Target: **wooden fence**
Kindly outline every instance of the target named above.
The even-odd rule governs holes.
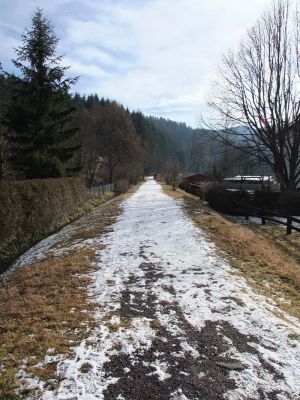
[[[281,225],[286,226],[286,233],[287,235],[291,234],[293,230],[299,232],[300,232],[300,219],[286,214],[278,213],[263,209],[251,206],[247,204],[236,203],[236,205],[240,210],[242,216],[243,214],[247,220],[250,216],[260,218],[263,225],[268,221]],[[299,226],[295,226],[296,223]]]
[[[288,235],[292,233],[293,230],[299,232],[300,232],[300,219],[293,216],[281,213],[272,212],[272,211],[260,208],[244,203],[239,203],[234,200],[235,210],[234,215],[238,215],[243,216],[247,219],[250,217],[255,217],[260,218],[263,225],[268,221],[285,226],[286,228],[286,232]],[[180,184],[179,187],[187,192],[195,195],[200,197],[201,199],[205,200],[206,195],[202,193],[201,188],[199,184],[192,184],[184,185]]]
[[[88,196],[92,197],[93,196],[98,196],[108,192],[113,192],[114,190],[114,184],[112,183],[113,184],[108,184],[95,187],[87,188],[87,192]]]

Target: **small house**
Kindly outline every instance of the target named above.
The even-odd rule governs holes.
[[[181,176],[181,181],[179,185],[179,187],[189,193],[193,194],[202,198],[205,198],[206,193],[208,192],[211,187],[215,185],[215,180],[212,178],[206,175],[198,173],[190,173]]]
[[[232,190],[260,191],[262,190],[273,191],[279,190],[279,186],[272,176],[249,176],[240,175],[230,178],[226,178],[219,182],[217,185],[225,189]]]
[[[181,178],[181,182],[185,184],[196,184],[206,182],[211,182],[215,180],[210,177],[199,173],[187,173],[189,174],[182,175]]]

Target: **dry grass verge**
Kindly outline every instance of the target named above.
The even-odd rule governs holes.
[[[24,385],[20,392],[24,376],[32,376],[46,383],[48,387],[54,389],[59,385],[61,378],[57,373],[57,365],[59,357],[72,355],[72,349],[88,336],[95,323],[94,314],[95,308],[101,305],[92,302],[88,289],[92,278],[91,274],[95,269],[95,253],[101,245],[85,245],[84,240],[99,237],[108,230],[121,211],[120,202],[130,196],[140,185],[135,185],[126,193],[116,197],[111,192],[91,199],[76,211],[79,216],[84,213],[84,217],[73,223],[72,228],[66,236],[62,236],[51,249],[65,250],[59,255],[43,260],[17,270],[7,278],[0,278],[0,400],[31,399],[41,399],[37,388],[29,388]],[[45,363],[45,355],[57,356],[58,360]],[[72,245],[79,242],[84,245],[79,249],[72,250]],[[81,367],[87,369],[88,364]],[[20,375],[20,371],[24,371],[24,375]]]
[[[43,363],[46,355],[57,356],[69,356],[72,352],[71,348],[89,336],[89,332],[95,324],[94,316],[95,303],[91,303],[88,289],[91,279],[91,273],[95,268],[93,262],[95,258],[96,245],[83,247],[78,250],[68,249],[75,241],[98,237],[108,230],[120,211],[119,201],[123,198],[119,196],[111,202],[94,209],[80,221],[75,222],[76,228],[59,243],[59,247],[65,247],[63,254],[33,264],[18,270],[7,278],[0,279],[0,399],[35,398],[41,398],[35,389],[24,389],[18,397],[15,393],[22,383],[22,376],[18,375],[20,369],[25,371],[26,376],[31,374],[54,388],[59,385],[60,378],[57,374],[57,361]],[[102,203],[107,200],[108,194],[105,199],[93,199],[85,207],[85,211],[96,206],[95,202]]]
[[[107,193],[97,196],[93,197],[87,201],[80,207],[77,208],[76,215],[77,217],[81,215],[86,212],[87,212],[100,205],[102,205],[111,200],[115,197],[115,194],[112,192],[107,192]]]
[[[0,286],[0,355],[2,367],[0,378],[0,399],[9,398],[14,398],[14,391],[21,382],[17,382],[16,375],[21,365],[23,365],[27,373],[33,373],[37,377],[43,380],[52,380],[57,383],[56,368],[56,363],[42,367],[35,366],[43,361],[48,349],[52,349],[51,355],[69,353],[71,344],[76,345],[88,332],[93,322],[92,313],[94,306],[87,301],[87,293],[86,288],[90,281],[88,273],[92,271],[93,250],[85,250],[37,263],[19,270],[6,280],[1,279]]]
[[[212,210],[195,196],[188,194],[179,189],[175,192],[169,187],[163,184],[164,191],[169,195],[175,198],[184,200],[185,210],[193,220],[195,224],[205,231],[210,239],[215,243],[219,251],[226,255],[231,265],[239,270],[252,286],[261,293],[274,300],[279,307],[294,316],[300,318],[300,234],[294,233],[290,236],[285,235],[284,229],[270,224],[264,226],[252,225],[247,226],[232,222]]]

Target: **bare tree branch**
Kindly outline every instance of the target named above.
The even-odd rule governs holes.
[[[204,122],[210,131],[224,143],[255,157],[262,162],[266,163],[274,172],[281,186],[281,190],[295,190],[299,180],[300,156],[300,140],[299,113],[300,109],[299,96],[299,27],[297,18],[293,20],[288,0],[275,0],[269,12],[265,13],[253,28],[248,31],[246,39],[242,42],[237,53],[231,52],[223,58],[223,62],[219,71],[219,78],[214,84],[213,94],[209,104],[217,119]],[[243,132],[240,127],[246,128]]]

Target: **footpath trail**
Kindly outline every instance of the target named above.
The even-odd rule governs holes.
[[[43,399],[83,400],[202,399],[300,399],[300,324],[286,315],[281,315],[273,304],[252,291],[243,278],[237,276],[224,257],[218,256],[214,246],[184,213],[181,202],[164,194],[159,184],[150,178],[130,197],[122,203],[123,212],[119,215],[110,232],[95,241],[104,245],[97,253],[98,270],[93,273],[93,284],[90,289],[91,295],[98,305],[96,318],[99,323],[89,338],[76,348],[74,358],[59,360],[58,370],[63,378],[57,391],[43,389]]]

